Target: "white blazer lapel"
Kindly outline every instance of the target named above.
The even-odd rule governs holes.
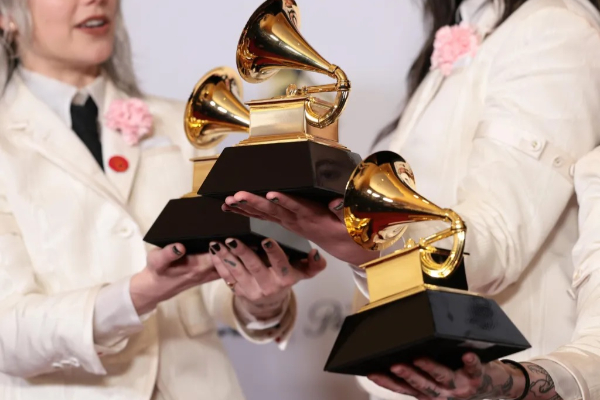
[[[413,129],[426,109],[437,94],[439,89],[444,82],[446,78],[439,69],[434,69],[427,75],[405,110],[401,121],[398,127],[396,138],[391,144],[393,149],[401,149],[408,135]],[[484,40],[490,32],[492,32],[504,10],[504,2],[500,0],[486,1],[476,0],[464,1],[459,11],[464,22],[474,27]]]
[[[131,145],[127,144],[120,133],[112,129],[107,126],[103,116],[101,117],[102,129],[102,135],[101,139],[102,143],[105,173],[107,177],[117,190],[123,202],[127,202],[133,185],[140,156],[140,149],[139,145]],[[103,110],[107,111],[112,101],[127,98],[127,95],[121,92],[109,81],[107,84],[105,102]],[[115,169],[111,166],[111,159],[116,161],[119,157],[123,158],[127,164],[127,168]]]
[[[6,109],[3,113],[6,117],[2,122],[6,129],[8,134],[19,135],[20,142],[35,149],[43,156],[80,181],[107,198],[120,203],[118,195],[85,145],[69,127],[63,123],[57,115],[45,104],[33,95],[17,75],[14,75],[6,93],[3,102]]]

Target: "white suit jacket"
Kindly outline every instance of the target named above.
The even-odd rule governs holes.
[[[418,192],[439,206],[451,208],[464,218],[467,226],[466,267],[470,289],[494,298],[532,345],[531,349],[509,357],[521,361],[552,352],[572,339],[577,318],[576,297],[571,286],[573,277],[578,278],[570,255],[577,238],[577,209],[573,183],[574,163],[600,142],[600,15],[587,0],[529,0],[505,22],[485,39],[475,56],[458,63],[450,76],[444,77],[438,69],[431,71],[409,103],[390,145],[390,149],[402,155],[413,168]],[[417,239],[445,228],[446,224],[416,224],[407,231],[407,236]],[[360,379],[375,397],[393,399],[402,397]],[[502,1],[490,1],[488,7],[501,6]],[[466,0],[465,7],[473,5],[478,0]]]
[[[99,356],[93,340],[93,311],[97,294],[104,285],[128,277],[144,268],[148,247],[143,241],[144,235],[168,201],[191,191],[192,167],[189,158],[200,155],[187,142],[182,128],[183,104],[150,97],[147,101],[154,118],[153,134],[136,146],[127,146],[118,133],[103,125],[102,144],[105,159],[118,153],[129,161],[128,172],[119,174],[107,167],[105,174],[76,135],[15,76],[0,102],[0,400],[77,399],[109,399],[148,400],[157,386],[163,399],[186,399],[235,400],[243,397],[232,367],[217,335],[215,318],[237,328],[248,338],[262,343],[273,339],[245,332],[234,315],[231,292],[221,280],[189,290],[164,303],[144,322],[144,329]],[[108,82],[105,103],[126,96]]]

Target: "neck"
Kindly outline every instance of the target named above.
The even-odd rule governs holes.
[[[37,62],[26,57],[22,57],[20,61],[24,68],[31,71],[68,84],[75,87],[80,88],[86,87],[94,81],[100,74],[100,66],[84,67],[75,67],[75,66],[49,62]]]

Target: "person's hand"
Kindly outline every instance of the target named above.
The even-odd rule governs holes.
[[[268,193],[265,198],[246,192],[238,192],[233,196],[227,197],[223,206],[223,210],[237,213],[251,217],[272,221],[316,244],[333,256],[343,261],[356,265],[364,264],[378,257],[379,253],[366,250],[355,243],[348,233],[343,221],[343,203],[341,198],[330,202],[329,208],[307,200],[296,198],[275,192]]]
[[[185,256],[185,246],[179,244],[173,244],[161,249],[155,249],[148,253],[147,260],[147,266],[140,272],[134,275],[130,282],[130,292],[133,304],[139,316],[153,310],[161,302],[171,298],[180,293],[192,287],[215,280],[219,279],[219,275],[216,270],[209,254],[193,255]]]
[[[236,306],[243,308],[258,319],[266,320],[274,317],[282,312],[282,308],[285,301],[291,293],[291,287],[301,280],[312,278],[326,268],[326,260],[314,249],[310,252],[307,259],[294,266],[291,265],[286,254],[274,240],[267,239],[262,242],[268,260],[263,261],[258,255],[242,242],[236,239],[226,239],[225,244],[215,242],[211,243],[210,251],[212,255],[212,260],[218,273],[233,291],[235,295]]]
[[[416,360],[412,366],[402,364],[391,367],[393,377],[377,374],[367,377],[378,385],[395,392],[415,397],[420,400],[442,399],[455,400],[506,399],[515,399],[521,396],[524,391],[526,382],[523,372],[515,366],[497,361],[486,364],[482,364],[479,358],[473,353],[468,353],[463,356],[464,367],[456,371],[427,359]]]

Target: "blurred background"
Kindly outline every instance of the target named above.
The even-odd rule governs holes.
[[[399,113],[403,105],[406,74],[424,39],[419,0],[297,0],[301,16],[301,34],[328,61],[340,66],[347,74],[353,86],[347,106],[340,120],[340,142],[363,157],[371,153],[370,147],[377,132]],[[354,288],[352,276],[346,265],[327,256],[329,264],[326,271],[314,279],[303,282],[295,288],[299,303],[298,324],[287,350],[282,353],[275,345],[257,346],[247,343],[231,331],[222,328],[221,333],[248,400],[365,400],[368,396],[358,388],[353,378],[325,373],[323,368],[344,317],[350,312]],[[235,52],[240,33],[261,0],[178,0],[167,2],[163,0],[124,0],[123,7],[133,46],[135,65],[142,87],[147,93],[186,101],[195,84],[207,71],[217,66],[225,65],[235,68]],[[244,101],[267,98],[299,77],[291,73],[261,84],[244,83]],[[302,74],[302,84],[320,84],[334,82],[328,78],[317,74]],[[244,139],[244,135],[232,135],[218,147],[230,146]]]

